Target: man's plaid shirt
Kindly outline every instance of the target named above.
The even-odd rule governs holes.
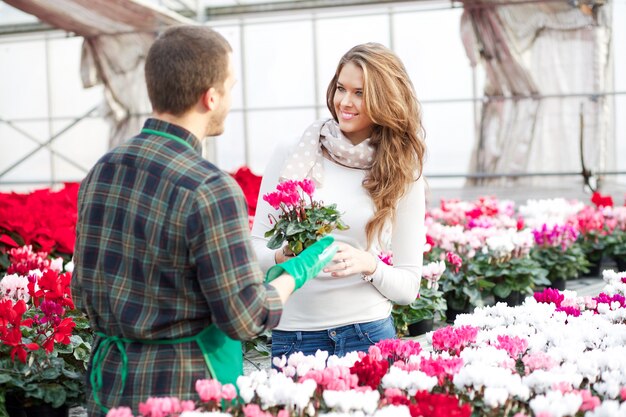
[[[283,309],[278,293],[265,283],[249,241],[249,224],[244,196],[234,180],[200,156],[200,142],[186,129],[154,119],[148,119],[144,127],[175,135],[190,144],[193,149],[172,139],[142,133],[103,156],[90,171],[80,186],[72,290],[77,306],[88,313],[93,330],[133,339],[169,339],[195,335],[213,322],[231,338],[245,340],[277,325]],[[121,386],[121,358],[117,349],[112,348],[104,359],[101,401],[108,407],[127,405],[137,410],[138,403],[152,396],[177,396],[184,399],[196,399],[195,380],[209,377],[203,357],[195,343],[175,345],[145,345],[131,342],[127,347],[129,373],[123,393],[119,393]],[[93,402],[88,384],[88,411],[90,416],[102,415]]]

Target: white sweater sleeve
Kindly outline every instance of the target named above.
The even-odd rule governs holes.
[[[267,202],[262,199],[262,195],[275,191],[281,169],[289,151],[290,146],[277,146],[267,166],[262,178],[253,225],[251,233],[252,245],[261,268],[265,273],[271,266],[275,265],[275,250],[270,249],[266,246],[269,239],[264,237],[264,233],[274,227],[270,222],[270,215],[278,218],[279,211],[273,209]]]
[[[425,194],[423,177],[413,183],[407,192],[398,203],[395,220],[392,226],[392,240],[391,247],[393,254],[393,267],[379,262],[373,277],[372,283],[385,297],[398,304],[406,305],[415,300],[419,292],[423,259],[423,248],[426,241],[425,224]]]

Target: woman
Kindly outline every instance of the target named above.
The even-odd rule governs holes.
[[[336,204],[350,230],[333,232],[338,248],[335,258],[315,279],[311,280],[289,299],[285,306],[279,326],[272,333],[272,357],[278,357],[300,351],[308,355],[320,349],[339,356],[351,351],[364,351],[380,340],[396,337],[391,315],[392,303],[409,304],[418,296],[425,239],[425,207],[422,168],[425,149],[419,104],[412,84],[401,61],[391,50],[379,44],[369,43],[354,47],[342,57],[327,90],[327,105],[333,118],[311,124],[297,144],[277,149],[263,177],[252,234],[255,250],[262,268],[267,269],[277,263],[283,262],[288,254],[284,248],[276,251],[268,249],[264,233],[271,228],[267,215],[277,213],[261,199],[264,194],[274,191],[278,182],[287,179],[311,178],[316,184],[314,199]],[[380,253],[393,251],[393,267],[378,260]]]

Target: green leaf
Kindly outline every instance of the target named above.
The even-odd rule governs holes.
[[[88,360],[90,354],[90,350],[89,347],[84,344],[82,344],[75,349],[73,354],[76,359],[80,361],[84,361]]]
[[[505,283],[498,283],[493,289],[493,294],[500,298],[505,298],[509,296],[511,294],[512,290],[511,286]]]
[[[66,401],[67,395],[65,389],[61,386],[57,384],[51,384],[46,386],[45,385],[43,400],[51,405],[55,408],[61,407]]]
[[[279,249],[282,245],[285,239],[284,238],[282,234],[283,233],[277,233],[272,236],[272,238],[267,242],[267,247],[271,249]]]
[[[285,234],[289,237],[302,232],[306,230],[302,225],[300,222],[292,222],[290,223],[289,223],[286,229]]]
[[[41,377],[44,379],[57,379],[61,374],[61,370],[55,367],[50,367],[48,368],[47,368],[41,372]]]

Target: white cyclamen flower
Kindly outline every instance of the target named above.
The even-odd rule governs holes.
[[[374,413],[373,417],[411,417],[410,411],[407,406],[403,405],[390,405],[381,408]]]
[[[322,395],[325,402],[328,407],[345,413],[353,410],[356,411],[360,410],[367,414],[372,414],[378,407],[380,396],[379,391],[357,391],[353,390],[343,391],[339,391],[325,390]]]
[[[576,414],[582,404],[582,397],[576,393],[562,393],[559,391],[553,390],[544,395],[540,395],[532,399],[529,403],[531,409],[535,415],[542,413],[547,413],[552,417],[559,417],[572,416]]]
[[[412,395],[421,390],[431,391],[436,384],[437,386],[437,378],[429,376],[423,372],[419,371],[405,371],[393,365],[382,379],[381,384],[383,388],[397,388],[408,392]]]

